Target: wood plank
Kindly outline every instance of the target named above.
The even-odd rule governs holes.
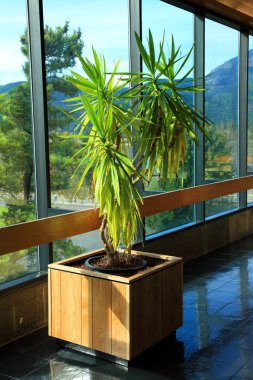
[[[201,9],[202,9],[208,12],[209,11],[213,12],[221,16],[224,16],[232,21],[234,21],[239,24],[248,26],[248,27],[252,28],[253,24],[253,5],[252,0],[189,0],[185,3],[194,5]]]
[[[82,323],[81,321],[82,329],[82,342],[81,344],[86,347],[92,348],[92,279],[88,277],[84,276],[81,276],[82,286]]]
[[[94,230],[98,229],[100,227],[99,214],[99,209],[90,209],[81,211],[64,214],[40,219],[6,227],[0,228],[0,238],[1,244],[0,251],[0,255],[5,253],[14,252],[19,250],[62,239]],[[16,239],[12,239],[14,235]]]
[[[73,257],[70,259],[65,259],[58,262],[53,263],[49,264],[49,268],[78,274],[93,277],[101,278],[109,280],[116,282],[128,284],[139,279],[144,276],[149,276],[151,272],[160,271],[164,267],[170,266],[182,260],[181,258],[167,255],[162,255],[154,254],[146,252],[141,252],[133,250],[131,254],[140,255],[145,255],[150,257],[159,258],[165,260],[163,264],[158,265],[154,268],[150,268],[145,271],[145,273],[141,272],[137,274],[133,275],[129,277],[124,277],[116,275],[103,273],[87,270],[82,269],[65,265],[75,261],[82,260],[93,255],[97,253],[97,251],[93,251]],[[105,251],[99,250],[100,253]]]
[[[96,272],[91,272],[90,270],[86,270],[78,268],[67,266],[63,265],[65,264],[58,265],[57,263],[54,263],[49,265],[49,268],[57,269],[57,270],[69,272],[78,274],[90,276],[91,277],[102,278],[106,280],[115,280],[119,282],[125,283],[129,283],[129,278],[102,273]]]
[[[216,183],[189,188],[147,197],[144,200],[144,205],[141,206],[141,213],[143,217],[145,217],[166,211],[166,210],[170,210],[200,202],[238,192],[253,188],[253,176],[250,176],[242,178],[224,181]]]
[[[50,337],[52,334],[52,311],[51,307],[52,303],[51,288],[51,269],[48,269],[48,333]]]
[[[61,339],[74,343],[78,344],[82,344],[82,276],[73,274],[65,272],[61,272],[61,296],[60,294],[61,302]]]
[[[130,354],[131,359],[156,343],[161,339],[161,273],[154,273],[156,274],[144,278],[143,280],[134,282],[131,286],[130,293],[131,306],[130,315],[130,329],[131,343]]]
[[[125,284],[121,284],[116,282],[112,282],[112,339],[112,355],[120,357],[129,360],[130,358],[130,317],[129,313],[130,309],[130,286]]]
[[[161,272],[162,285],[161,288],[162,289],[161,302],[162,309],[161,310],[161,322],[162,336],[165,337],[169,335],[182,325],[183,321],[183,311],[182,307],[183,301],[183,266],[182,262],[181,262]]]
[[[111,354],[112,350],[112,344],[111,340],[112,334],[111,332],[112,328],[112,312],[111,308],[112,300],[112,286],[110,281],[105,280],[96,278],[92,278],[92,291],[93,295],[92,316],[93,333],[92,340],[93,344],[92,348],[95,350],[101,351],[105,353]]]
[[[99,210],[91,209],[37,220],[6,227],[0,228],[0,239],[1,243],[0,250],[0,255],[12,252],[61,239],[98,229],[100,224],[98,214],[99,216]],[[214,198],[247,190],[253,188],[253,176],[248,176],[240,178],[204,185],[146,197],[144,200],[144,205],[141,205],[141,212],[143,217],[185,206]]]
[[[61,338],[61,284],[61,271],[51,270],[50,276],[51,284],[51,290],[50,288],[51,296],[51,305],[49,309],[51,312],[49,316],[50,323],[49,321],[49,323],[51,327],[49,335],[53,336],[57,338]]]

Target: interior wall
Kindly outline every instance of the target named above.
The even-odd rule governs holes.
[[[48,319],[48,291],[47,276],[43,276],[42,278],[36,279],[29,282],[12,287],[0,292],[0,347],[16,339],[34,331],[47,325]]]
[[[252,233],[253,233],[253,208],[241,211],[202,223],[189,228],[156,238],[145,243],[144,247],[137,245],[135,249],[145,252],[152,252],[160,254],[165,254],[182,257],[185,263],[186,262],[203,255],[218,248],[233,242]]]

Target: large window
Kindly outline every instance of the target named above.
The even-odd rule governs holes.
[[[77,96],[76,90],[63,78],[65,74],[70,75],[72,70],[83,75],[80,62],[76,57],[77,53],[93,61],[92,46],[100,54],[104,55],[106,60],[108,73],[112,71],[116,61],[121,60],[119,68],[122,71],[129,71],[128,36],[128,0],[114,0],[107,2],[100,0],[96,1],[88,0],[75,0],[75,6],[67,0],[56,1],[44,0],[44,30],[47,83],[48,109],[49,135],[50,160],[51,204],[52,208],[79,210],[94,207],[93,196],[90,192],[91,178],[87,175],[84,185],[76,196],[75,193],[80,176],[72,176],[82,157],[77,155],[74,160],[70,160],[80,147],[78,141],[62,138],[62,136],[73,132],[76,124],[62,112],[58,108],[69,107],[61,101]],[[86,249],[95,249],[100,241],[96,233],[91,233],[86,236],[87,244],[80,244]],[[54,255],[57,260],[57,244],[54,248]],[[72,243],[68,241],[61,242],[61,246]],[[74,242],[73,247],[80,246]]]
[[[249,37],[248,65],[248,132],[247,136],[248,138],[247,167],[249,174],[253,174],[253,37],[251,34]],[[253,190],[249,190],[251,191],[248,191],[248,198],[247,200],[249,204],[253,204]]]
[[[74,197],[78,176],[71,177],[81,157],[77,157],[72,161],[68,162],[77,150],[78,142],[71,140],[64,140],[61,136],[74,131],[75,124],[59,110],[59,107],[67,107],[62,101],[77,95],[75,89],[62,77],[66,74],[70,75],[70,69],[82,75],[81,65],[75,54],[82,55],[92,60],[92,47],[105,56],[107,63],[108,72],[112,71],[114,63],[121,58],[121,71],[129,71],[128,56],[128,15],[127,0],[115,0],[107,2],[101,0],[95,1],[76,0],[74,5],[66,0],[57,1],[44,0],[44,20],[45,26],[44,30],[47,83],[50,158],[51,192],[51,203],[53,208],[72,209],[81,209],[93,207],[92,196],[89,192],[90,183],[88,178],[79,194]]]
[[[177,1],[172,5],[160,0],[142,0],[141,14],[134,14],[134,21],[129,19],[129,6],[137,7],[135,1],[121,0],[77,0],[73,3],[66,0],[43,0],[46,83],[49,141],[50,189],[51,215],[69,210],[80,210],[94,207],[93,196],[89,191],[91,181],[88,176],[80,192],[75,196],[78,176],[72,176],[81,158],[77,156],[71,160],[79,145],[78,141],[64,138],[73,132],[75,124],[63,111],[67,106],[64,100],[77,95],[76,91],[64,78],[71,71],[83,73],[76,54],[92,58],[92,46],[105,56],[109,74],[117,60],[121,58],[120,71],[129,71],[129,50],[128,35],[133,36],[133,30],[129,34],[129,28],[142,27],[142,37],[145,44],[149,28],[153,32],[156,48],[165,31],[166,44],[169,48],[173,33],[176,47],[180,46],[183,57],[195,43],[197,47],[196,52],[205,52],[203,65],[206,77],[204,111],[213,124],[208,130],[210,142],[206,138],[203,151],[200,143],[199,154],[201,177],[204,162],[204,184],[238,177],[238,134],[238,93],[242,93],[238,83],[238,49],[239,31],[220,22],[197,17],[196,31],[199,39],[194,42],[194,13],[177,7]],[[33,151],[37,149],[33,145],[32,109],[36,120],[37,112],[43,112],[43,98],[34,93],[35,105],[31,107],[30,80],[30,61],[40,48],[38,35],[32,39],[34,48],[29,59],[26,5],[30,6],[28,15],[33,19],[31,25],[38,25],[36,19],[40,1],[26,0],[1,1],[0,28],[0,228],[36,218],[36,189]],[[0,256],[0,283],[39,271],[37,247]],[[145,218],[146,233],[148,237],[195,223],[193,204],[182,209],[172,210]],[[194,145],[187,141],[187,154],[184,167],[179,174],[179,179],[163,185],[156,174],[144,189],[144,196],[191,186],[195,184],[194,161]],[[242,171],[253,174],[253,36],[249,35],[248,59],[248,131],[240,131],[240,135],[247,134],[247,163]],[[100,246],[99,231],[89,233],[54,243],[54,260]],[[234,194],[205,202],[205,218],[214,217],[238,208],[238,195]],[[181,77],[195,64],[192,55]],[[253,203],[253,191],[248,191],[248,205]],[[193,105],[194,98],[188,94],[185,99]],[[137,64],[139,57],[134,55],[131,62]],[[198,64],[202,65],[203,57],[196,57]],[[193,71],[186,80],[193,81]],[[40,207],[46,200],[38,199]],[[202,207],[199,218],[203,221]],[[197,33],[204,27],[205,33]],[[46,211],[48,204],[42,205]],[[35,82],[33,89],[38,89]]]
[[[26,12],[26,1],[14,0],[10,2],[6,1],[1,3],[0,24],[0,227],[6,226],[34,219],[36,214],[35,209],[34,169],[33,160],[32,134],[29,61]],[[0,257],[0,283],[27,273],[38,271],[37,249],[29,249]]]
[[[171,43],[171,36],[173,35],[176,47],[181,47],[181,57],[185,56],[193,46],[194,40],[194,14],[180,9],[176,7],[157,0],[142,0],[142,33],[144,43],[149,29],[151,29],[156,44],[157,52],[159,48],[159,44],[165,31],[166,41],[166,45],[169,47]],[[145,225],[146,235],[149,235],[190,223],[194,222],[194,206],[184,207],[185,208],[170,211],[145,218]],[[175,190],[184,187],[189,187],[193,185],[194,181],[194,163],[193,144],[187,141],[187,154],[184,167],[179,174],[179,180],[168,181],[165,185],[154,176],[150,184],[145,187],[145,195],[149,195],[162,192]],[[193,52],[190,58],[180,75],[183,76],[193,67]],[[187,94],[187,101],[192,105],[194,101],[192,95]],[[193,81],[193,70],[186,80],[189,85],[189,79]],[[177,67],[182,63],[179,60]]]
[[[237,153],[238,128],[238,32],[231,28],[208,19],[207,18],[205,26],[205,72],[206,76],[205,109],[206,115],[213,123],[208,132],[210,141],[206,140],[205,145],[205,180],[209,182],[220,181],[237,177],[238,151]],[[231,195],[206,202],[206,218],[232,209],[237,208],[237,195]]]

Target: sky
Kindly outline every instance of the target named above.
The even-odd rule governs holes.
[[[61,25],[68,19],[71,30],[81,28],[83,38],[85,46],[83,51],[84,55],[90,56],[92,44],[100,52],[105,55],[109,63],[108,70],[112,68],[114,62],[121,58],[121,70],[128,70],[128,0],[77,0],[73,1],[65,0],[44,0],[44,23],[53,27]],[[25,0],[9,0],[1,3],[0,26],[0,85],[25,79],[21,69],[25,59],[20,51],[20,37],[23,33],[27,24],[26,17]],[[143,0],[143,36],[147,35],[147,31],[150,27],[157,42],[161,39],[164,31],[169,43],[172,32],[174,36],[176,45],[181,47],[183,55],[187,53],[193,44],[193,15],[189,12],[180,9],[158,0]],[[232,29],[208,20],[206,24],[206,51],[208,55],[206,62],[206,74],[229,59],[237,56],[238,42],[238,32]],[[251,38],[251,47],[253,43]]]

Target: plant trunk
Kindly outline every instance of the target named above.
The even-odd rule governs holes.
[[[110,257],[115,256],[115,253],[114,248],[110,240],[106,235],[107,225],[107,215],[108,214],[104,213],[100,229],[100,236],[102,241],[104,245],[104,250],[105,248],[106,254]]]

